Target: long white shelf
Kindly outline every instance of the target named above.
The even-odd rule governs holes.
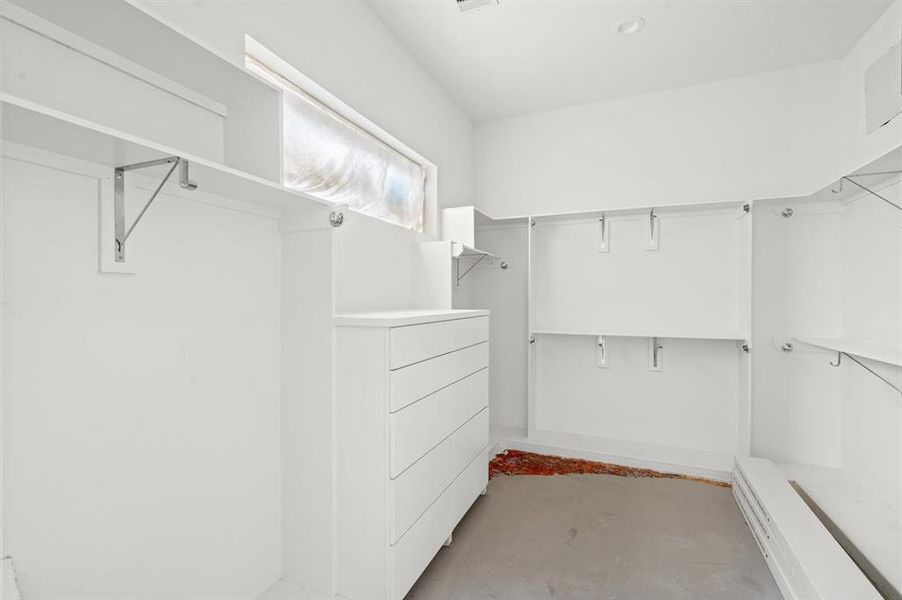
[[[836,338],[795,337],[796,341],[825,349],[840,352],[897,366],[902,366],[902,348],[871,344]]]
[[[186,154],[174,149],[5,93],[0,93],[0,139],[38,148],[86,161],[114,167],[174,156],[179,156],[189,161],[191,178],[197,182],[199,190],[245,202],[283,209],[317,209],[326,210],[338,205],[288,188],[279,184],[216,162]]]
[[[13,3],[4,3],[2,10],[4,18],[47,36],[76,50],[186,99],[224,115],[228,105],[274,93],[273,89],[242,67],[231,62],[214,49],[153,14],[153,3],[136,3],[131,0],[109,0],[102,2],[86,0],[71,0],[64,2],[29,2],[20,6]]]
[[[481,309],[453,309],[449,310],[435,309],[411,310],[403,310],[351,313],[342,313],[333,315],[333,326],[373,327],[405,326],[415,324],[421,324],[477,317],[489,316],[490,311]]]
[[[743,333],[733,332],[684,332],[663,330],[659,331],[615,330],[607,330],[583,331],[548,329],[537,328],[532,330],[532,334],[541,335],[588,336],[630,337],[645,338],[656,337],[660,338],[741,341],[747,340],[749,336]]]
[[[473,257],[482,256],[490,258],[500,258],[499,256],[490,252],[474,248],[457,242],[453,242],[455,247],[453,251],[455,257]]]

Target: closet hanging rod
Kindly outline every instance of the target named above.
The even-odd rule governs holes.
[[[854,357],[853,355],[843,351],[838,351],[836,363],[830,362],[829,364],[834,367],[840,367],[842,360],[842,356],[844,355],[854,362],[888,385],[901,394],[902,394],[902,388],[898,387],[892,382]]]
[[[860,177],[884,175],[901,174],[902,170],[894,170],[890,171],[886,171],[867,173],[854,174],[849,176],[840,177],[838,189],[834,188],[832,191],[839,194],[842,190],[842,182],[846,180],[898,210],[902,210],[902,207],[862,184],[854,180],[853,177]]]

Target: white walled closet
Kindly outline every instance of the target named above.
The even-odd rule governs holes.
[[[900,40],[902,0],[897,0],[849,50],[834,60],[488,122],[472,120],[367,3],[250,3],[0,0],[2,148],[2,555],[12,557],[22,598],[257,598],[276,583],[316,597],[404,597],[488,483],[486,462],[505,449],[598,461],[732,483],[737,502],[784,597],[896,597],[902,584],[902,119],[865,134],[861,84],[869,68]],[[283,186],[282,89],[245,67],[248,55],[263,56],[364,130],[412,155],[425,170],[425,229],[420,233]],[[138,222],[121,261],[115,258],[116,168],[165,159],[170,163],[125,171],[124,223]],[[402,407],[396,382],[405,373],[424,373]],[[408,361],[394,360],[411,330],[423,333]],[[161,186],[169,166],[185,166],[194,190],[174,176]],[[334,44],[339,31],[359,44]]]

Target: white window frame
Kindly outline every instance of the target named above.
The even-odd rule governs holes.
[[[437,240],[438,225],[437,166],[380,127],[311,79],[249,35],[245,35],[245,54],[281,77],[321,104],[414,162],[422,166],[425,172],[423,227],[423,234]]]

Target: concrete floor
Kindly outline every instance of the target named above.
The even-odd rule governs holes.
[[[485,598],[520,599],[556,598],[561,599],[782,599],[778,589],[744,521],[729,489],[684,480],[626,478],[609,475],[501,476],[491,480],[486,497],[479,498],[454,532],[452,545],[441,550],[406,598],[412,600],[467,599]]]

